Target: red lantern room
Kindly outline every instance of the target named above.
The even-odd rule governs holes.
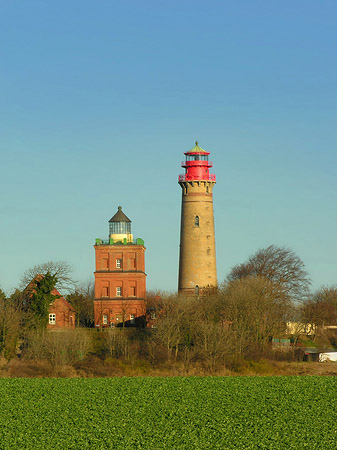
[[[208,159],[210,152],[205,151],[198,145],[198,141],[195,142],[196,145],[189,151],[184,153],[186,156],[186,160],[181,163],[181,166],[185,168],[186,172],[185,174],[179,176],[179,181],[200,180],[216,181],[216,177],[215,174],[210,174],[209,170],[213,165],[213,163],[208,161]]]

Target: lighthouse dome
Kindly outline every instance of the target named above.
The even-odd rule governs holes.
[[[122,210],[122,206],[118,206],[118,210],[114,216],[109,220],[109,237],[116,241],[123,241],[126,237],[127,242],[131,242],[133,238],[131,231],[131,220],[126,216]]]
[[[184,153],[185,155],[196,154],[202,154],[209,155],[209,152],[206,151],[199,146],[198,141],[196,141],[195,144],[195,146],[188,151]]]

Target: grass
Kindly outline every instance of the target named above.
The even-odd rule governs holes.
[[[171,449],[272,449],[337,449],[336,394],[337,382],[335,377],[315,377],[205,377],[81,379],[0,379],[1,406],[0,411],[0,449],[45,449],[144,449],[148,450]]]

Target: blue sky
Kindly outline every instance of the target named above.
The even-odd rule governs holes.
[[[177,181],[184,152],[193,146],[196,139],[203,148],[211,152],[217,183],[214,192],[218,278],[222,282],[232,266],[243,261],[258,249],[273,244],[291,248],[303,259],[315,287],[337,283],[337,180],[336,176],[337,108],[337,3],[333,1],[188,1],[117,1],[32,0],[28,2],[0,1],[0,151],[1,160],[0,195],[0,286],[9,293],[13,290],[25,269],[50,260],[64,260],[74,266],[74,278],[88,281],[94,270],[94,239],[108,236],[108,221],[120,204],[132,221],[134,235],[145,239],[148,288],[174,291],[177,287],[181,191]]]

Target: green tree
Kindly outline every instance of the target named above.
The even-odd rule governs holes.
[[[48,314],[50,305],[54,302],[55,299],[61,297],[52,293],[55,288],[57,281],[57,277],[48,272],[44,275],[36,276],[31,284],[29,289],[31,292],[31,298],[29,308],[32,313],[35,324],[35,326],[43,328],[47,325],[48,321]]]

